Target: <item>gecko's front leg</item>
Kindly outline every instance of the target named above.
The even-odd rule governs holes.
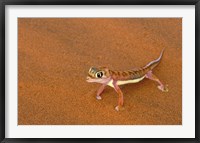
[[[118,94],[118,104],[115,108],[116,111],[122,110],[123,108],[123,94],[121,90],[117,84],[117,81],[113,81],[113,85],[115,90]]]
[[[101,95],[105,88],[106,84],[102,84],[102,86],[98,89],[96,98],[97,100],[101,100],[102,99]]]

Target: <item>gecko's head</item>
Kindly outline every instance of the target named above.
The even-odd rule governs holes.
[[[108,68],[104,67],[98,67],[100,68],[92,67],[91,67],[88,72],[87,80],[85,81],[89,82],[104,83],[108,82],[110,80],[110,76]]]

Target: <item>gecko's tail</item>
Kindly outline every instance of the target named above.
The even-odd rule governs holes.
[[[149,68],[151,70],[159,64],[164,52],[165,48],[164,47],[160,55],[157,59],[152,61],[145,66],[145,68]]]

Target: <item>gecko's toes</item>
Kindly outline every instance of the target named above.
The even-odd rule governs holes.
[[[116,106],[115,109],[117,111],[119,111],[119,106]]]
[[[159,85],[161,86],[157,86],[159,87],[157,88],[163,92],[168,92],[168,85],[163,86]]]
[[[120,111],[124,110],[124,107],[122,106],[116,106],[115,109],[116,111]]]
[[[103,98],[101,96],[97,95],[96,98],[97,100],[101,100]]]

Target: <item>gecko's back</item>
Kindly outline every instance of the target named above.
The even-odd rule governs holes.
[[[134,80],[138,81],[139,79],[139,82],[141,78],[142,80],[146,74],[158,65],[162,57],[164,50],[165,49],[163,49],[158,59],[152,61],[145,66],[140,68],[135,68],[131,70],[121,71],[117,71],[109,70],[111,77],[116,80]]]

